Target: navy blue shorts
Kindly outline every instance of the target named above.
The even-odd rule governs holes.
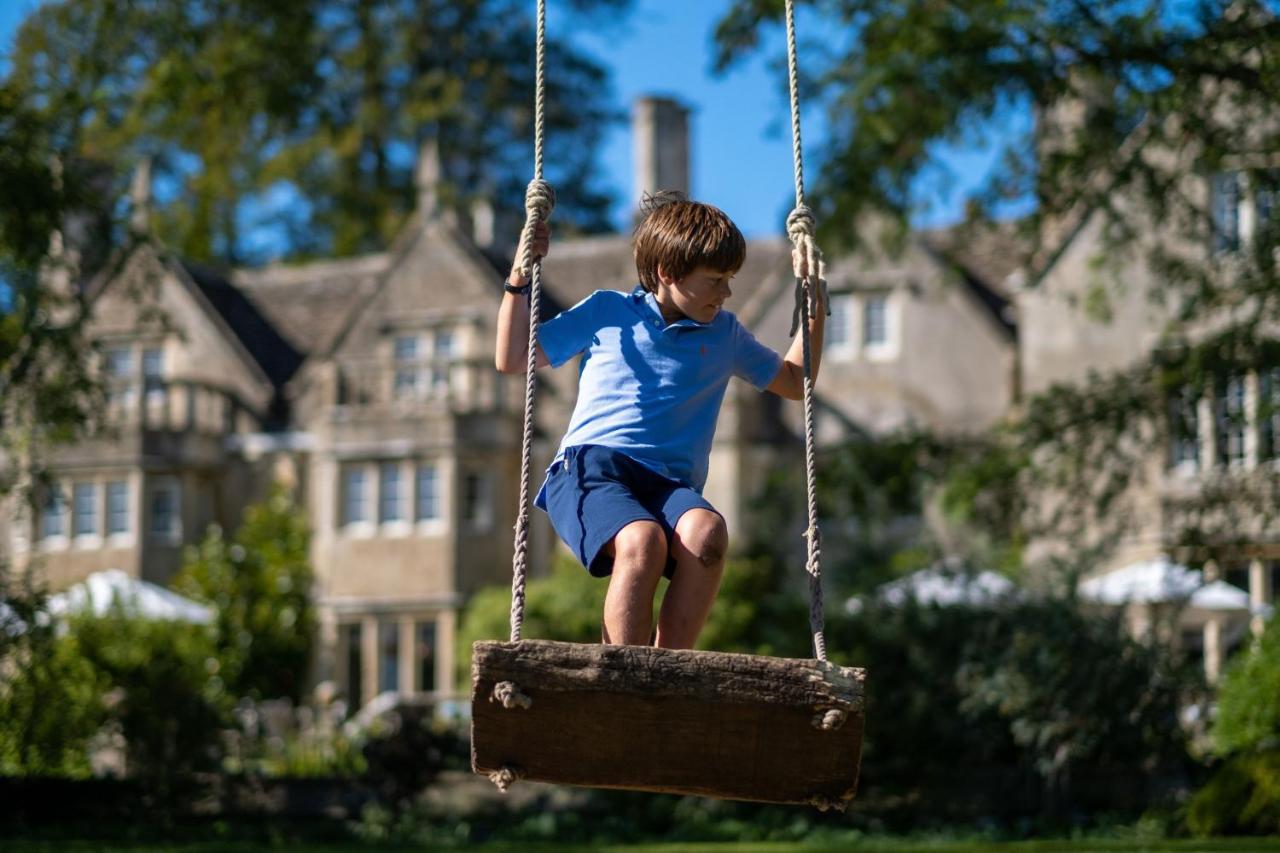
[[[692,488],[667,478],[614,449],[594,444],[567,448],[564,458],[552,467],[545,486],[545,506],[556,532],[593,576],[602,577],[612,574],[613,558],[602,550],[626,524],[639,520],[653,520],[663,528],[669,544],[680,517],[690,509],[701,508],[716,512],[710,503]],[[676,566],[669,554],[664,573],[670,579]]]

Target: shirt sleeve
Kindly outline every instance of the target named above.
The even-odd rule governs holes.
[[[777,375],[782,363],[782,357],[769,347],[760,342],[734,317],[734,374],[761,390],[768,386]]]
[[[596,291],[572,307],[563,311],[554,318],[539,325],[537,333],[538,340],[552,367],[558,367],[588,347],[599,328],[600,298],[602,291]]]

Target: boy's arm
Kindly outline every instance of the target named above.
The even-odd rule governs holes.
[[[765,389],[787,399],[796,400],[803,400],[804,382],[804,368],[803,335],[797,334],[793,339],[776,376]],[[809,325],[812,377],[816,383],[820,364],[825,324],[826,309],[822,296],[822,287],[816,289],[814,312],[815,316],[807,320]]]
[[[527,296],[504,291],[498,317],[495,352],[495,363],[497,370],[503,373],[514,374],[526,372],[528,362],[529,300]],[[520,288],[529,283],[529,278],[518,266],[523,253],[523,245],[517,251],[515,264],[506,282]],[[539,226],[534,239],[534,252],[537,257],[545,256],[548,250],[549,232],[544,222]],[[541,346],[535,342],[535,367],[540,368],[548,365],[549,361]]]

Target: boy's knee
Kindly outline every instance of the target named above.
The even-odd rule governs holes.
[[[701,564],[709,568],[722,566],[726,556],[729,543],[727,525],[719,514],[706,510],[698,509],[685,513],[677,527],[677,534],[685,548],[695,556]]]
[[[665,565],[668,547],[666,536],[660,525],[651,521],[636,521],[625,526],[613,539],[615,566],[619,563],[649,567],[655,565]]]

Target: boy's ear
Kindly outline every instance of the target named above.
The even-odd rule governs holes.
[[[660,263],[656,266],[657,277],[659,282],[665,285],[670,286],[674,284],[675,280],[667,274]]]

